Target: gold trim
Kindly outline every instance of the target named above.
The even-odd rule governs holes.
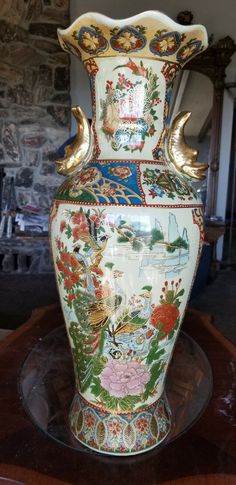
[[[92,131],[89,123],[87,118],[83,112],[80,107],[73,107],[72,112],[77,122],[77,135],[74,141],[69,145],[65,146],[65,156],[55,161],[57,165],[57,170],[59,174],[64,175],[72,175],[76,173],[81,170],[86,163],[91,159],[93,151],[93,142]]]
[[[184,127],[191,115],[191,112],[185,111],[178,114],[175,118],[170,129],[168,138],[167,143],[167,147],[168,153],[170,160],[173,164],[177,170],[179,172],[198,180],[204,180],[206,176],[204,172],[207,170],[209,164],[197,162],[198,150],[192,148],[186,143],[184,135]]]

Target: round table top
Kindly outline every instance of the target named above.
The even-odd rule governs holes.
[[[23,362],[36,343],[51,331],[63,323],[63,319],[60,308],[54,305],[34,311],[31,319],[0,343],[0,384],[1,388],[0,411],[0,453],[1,459],[0,476],[17,481],[26,485],[69,485],[101,485],[133,485],[136,481],[139,485],[176,484],[207,484],[212,485],[236,483],[236,389],[235,384],[236,348],[215,329],[210,316],[191,310],[187,312],[183,328],[202,348],[209,359],[213,372],[213,395],[205,412],[189,431],[165,447],[144,454],[137,460],[124,457],[106,457],[78,452],[64,446],[47,436],[35,426],[24,410],[18,388],[18,379]],[[2,485],[8,485],[5,479]]]

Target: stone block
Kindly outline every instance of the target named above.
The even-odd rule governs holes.
[[[26,66],[24,70],[24,79],[23,83],[26,89],[31,91],[35,89],[34,88],[38,78],[38,67],[36,66],[34,67],[30,66]]]
[[[39,207],[41,207],[43,209],[48,210],[50,206],[51,202],[47,196],[45,195],[40,195],[38,201]]]
[[[5,151],[9,158],[15,162],[19,162],[19,149],[18,142],[17,129],[15,124],[14,123],[10,123],[6,125],[5,126],[3,130],[3,139],[2,137],[3,144]]]
[[[24,147],[35,148],[39,148],[43,146],[46,142],[47,140],[45,136],[43,134],[35,132],[29,133],[31,132],[24,134],[21,139],[21,142]]]
[[[34,97],[34,102],[35,104],[48,103],[49,100],[51,100],[51,96],[52,98],[54,92],[53,88],[44,86],[36,86],[33,93]]]
[[[33,188],[35,192],[42,194],[46,194],[47,192],[47,186],[45,184],[41,183],[36,183]]]
[[[70,5],[70,0],[54,0],[54,5],[59,8],[69,11]]]
[[[29,33],[33,36],[39,36],[44,38],[44,39],[48,37],[48,38],[55,39],[56,42],[57,40],[57,32],[58,24],[54,23],[42,22],[34,22],[36,23],[31,23],[29,27]]]
[[[64,93],[60,93],[54,94],[54,95],[51,99],[52,102],[54,103],[61,104],[65,104],[69,106],[70,106],[70,97],[69,93],[65,92]]]
[[[28,31],[24,29],[18,25],[2,18],[0,20],[0,42],[2,42],[6,45],[10,42],[14,42],[14,43],[18,41],[23,42],[27,42],[29,36]],[[1,12],[1,7],[0,9],[0,14]],[[11,15],[10,18],[12,18]]]
[[[60,126],[69,126],[69,122],[70,112],[69,108],[63,106],[53,105],[52,105],[47,107],[47,111],[52,117],[56,124]]]
[[[47,150],[42,152],[42,160],[48,162],[48,161],[53,163],[54,165],[53,161],[54,163],[55,161],[58,157],[57,149],[56,151],[50,151],[49,149]]]
[[[23,207],[32,203],[32,198],[31,191],[21,190],[19,190],[16,186],[16,195],[17,203],[19,207]]]
[[[35,167],[39,166],[41,158],[41,155],[39,151],[37,150],[24,150],[23,157],[24,163],[26,166]]]
[[[58,188],[61,184],[63,181],[63,176],[55,187],[55,184],[54,186],[50,186],[48,189],[49,199],[52,200],[53,200],[53,198],[55,195]]]
[[[50,56],[50,63],[54,65],[59,65],[57,64],[68,66],[68,54],[64,52],[61,49],[61,52],[55,53],[55,54]]]
[[[54,82],[54,86],[56,90],[61,91],[67,91],[69,88],[69,71],[68,67],[58,67],[55,69]]]
[[[14,66],[20,66],[22,70],[28,66],[37,66],[45,62],[45,57],[32,47],[29,45],[20,44],[16,43],[12,43],[6,48],[1,56],[1,60],[9,63]]]
[[[37,83],[44,86],[51,86],[53,77],[52,68],[49,66],[44,64],[39,66],[39,70],[38,74]]]
[[[48,163],[44,162],[43,164],[42,162],[40,173],[42,175],[51,175],[55,173],[55,165],[52,163]]]
[[[25,107],[21,105],[13,105],[11,108],[11,114],[13,119],[17,119],[19,124],[19,131],[23,133],[27,132],[29,133],[36,129],[34,125],[38,126],[39,123],[43,125],[47,123],[50,119],[46,112],[45,108],[37,106],[29,106]],[[42,130],[41,126],[38,130]]]
[[[15,185],[19,187],[23,187],[28,188],[32,186],[33,178],[33,169],[28,167],[26,167],[19,169],[17,172],[15,180]]]
[[[4,153],[3,146],[0,146],[0,160],[1,162],[4,161],[5,156]]]
[[[60,9],[48,6],[43,9],[43,14],[40,18],[40,20],[45,20],[48,22],[53,22],[57,23],[58,26],[63,27],[67,27],[69,24],[69,16],[68,11],[61,8]]]
[[[14,103],[20,105],[31,105],[33,101],[33,95],[32,91],[27,90],[23,84],[19,84],[21,85],[18,85],[13,88],[10,87],[7,92],[7,98],[10,103]]]
[[[24,3],[24,11],[22,16],[23,16],[25,20],[30,21],[37,19],[37,17],[39,17],[42,12],[43,8],[42,5],[41,0],[28,0],[21,3]]]
[[[36,40],[38,39],[34,40],[33,39],[32,46],[34,47],[38,50],[42,51],[46,54],[55,54],[61,52],[61,48],[58,42],[57,44],[52,41],[48,40],[42,40],[44,39]]]
[[[3,81],[7,81],[7,82],[12,84],[17,83],[22,83],[23,81],[23,77],[24,73],[23,72],[23,68],[18,67],[18,68],[14,66],[14,67],[6,62],[4,62],[0,61],[0,79]]]

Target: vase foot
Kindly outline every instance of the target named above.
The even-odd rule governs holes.
[[[134,412],[114,414],[102,410],[83,399],[81,395],[76,394],[72,403],[70,414],[70,422],[71,430],[76,439],[84,445],[91,449],[101,453],[122,456],[128,456],[148,451],[157,446],[164,440],[170,431],[171,423],[170,417],[171,415],[169,405],[166,396],[162,395],[155,403]]]

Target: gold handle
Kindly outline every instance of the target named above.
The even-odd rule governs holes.
[[[185,111],[178,114],[175,118],[170,129],[167,141],[167,149],[170,160],[178,171],[195,179],[200,180],[204,180],[206,176],[204,172],[207,170],[209,164],[197,162],[198,150],[192,148],[186,143],[184,133],[184,128],[186,123],[191,116],[191,112]]]
[[[57,165],[57,170],[59,174],[64,175],[72,175],[81,170],[86,163],[91,159],[93,151],[93,137],[91,128],[87,118],[83,112],[80,107],[73,107],[72,112],[77,122],[77,134],[75,140],[69,145],[65,147],[65,153],[64,157],[57,160],[55,162]]]

